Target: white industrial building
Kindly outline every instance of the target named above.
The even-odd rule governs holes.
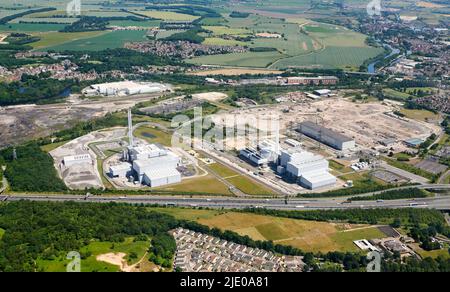
[[[253,148],[248,147],[243,149],[240,152],[240,157],[258,166],[267,165],[269,161],[267,158],[263,158],[257,150]]]
[[[107,96],[124,96],[140,94],[147,94],[164,92],[170,90],[169,86],[159,83],[149,83],[129,81],[125,81],[121,82],[117,82],[98,84],[93,84],[86,88],[82,91],[83,95],[88,96],[100,96],[98,95]]]
[[[278,173],[285,173],[288,175],[297,179],[300,185],[304,187],[312,190],[324,187],[333,186],[336,184],[337,180],[334,176],[329,173],[329,162],[321,156],[305,151],[295,152],[297,151],[282,150],[280,158],[280,166],[278,169]]]
[[[152,187],[158,187],[181,182],[181,174],[177,169],[181,163],[181,158],[177,155],[169,150],[157,145],[151,144],[139,145],[135,145],[132,132],[133,132],[131,116],[131,110],[128,114],[129,122],[129,138],[130,144],[124,152],[122,157],[123,163],[116,165],[110,167],[109,172],[112,177],[127,178],[131,177],[133,180],[145,185]]]
[[[92,164],[92,159],[90,155],[88,154],[80,154],[82,155],[67,156],[63,158],[63,162],[66,167],[70,167],[74,165],[83,164]]]
[[[354,139],[333,131],[315,123],[308,121],[306,121],[301,123],[298,129],[299,132],[307,136],[327,145],[339,150],[347,150],[354,149],[356,146]]]

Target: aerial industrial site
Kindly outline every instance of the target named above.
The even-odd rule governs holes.
[[[449,4],[442,0],[369,1],[147,0],[67,0],[3,0],[0,6],[0,272],[166,272],[149,279],[162,282],[174,289],[195,288],[279,287],[277,278],[246,273],[283,273],[287,284],[300,282],[290,274],[321,272],[450,272],[450,71]],[[236,273],[227,287],[215,273]]]

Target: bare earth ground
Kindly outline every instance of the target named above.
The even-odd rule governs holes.
[[[74,97],[66,103],[49,105],[28,105],[20,106],[0,107],[0,148],[14,144],[18,144],[31,139],[48,136],[53,132],[64,128],[68,128],[81,121],[85,121],[101,117],[108,113],[117,111],[129,108],[140,102],[153,99],[160,95],[147,95],[145,96],[135,96],[116,98],[104,98],[98,101],[80,100]]]
[[[324,121],[323,125],[335,131],[354,138],[359,145],[369,148],[379,145],[378,142],[388,138],[394,138],[399,142],[395,146],[399,151],[403,147],[401,141],[411,138],[426,138],[432,133],[439,133],[439,127],[429,123],[406,119],[399,119],[387,114],[396,109],[396,105],[384,104],[377,102],[358,104],[339,98],[334,98],[304,104],[280,105],[249,108],[236,110],[231,113],[239,117],[244,117],[248,118],[257,115],[267,117],[273,116],[281,118],[280,123],[281,129],[285,129],[306,120],[321,123],[322,117]],[[217,115],[214,119],[217,124],[225,116]],[[267,130],[267,128],[260,128],[260,130]],[[285,112],[288,107],[290,112]]]
[[[215,102],[220,101],[228,97],[226,94],[218,92],[207,92],[209,93],[204,93],[194,94],[193,97],[197,99],[200,99],[208,101]]]
[[[88,187],[100,188],[104,187],[98,168],[97,161],[97,154],[88,147],[90,143],[119,139],[126,134],[126,130],[122,128],[119,128],[108,131],[94,132],[76,139],[50,152],[50,155],[54,158],[55,167],[61,177],[69,188],[74,189],[84,189]],[[64,166],[62,162],[65,156],[81,155],[82,154],[89,154],[92,160],[92,163],[85,163],[68,167]]]

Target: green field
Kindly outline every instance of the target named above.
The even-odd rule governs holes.
[[[218,163],[215,163],[208,166],[214,171],[214,172],[232,184],[237,188],[243,192],[249,195],[271,195],[274,193],[262,185],[239,173],[222,164]]]
[[[408,93],[401,92],[393,89],[387,88],[386,88],[382,90],[383,94],[388,98],[390,98],[404,100],[408,99],[410,96],[410,94]]]
[[[121,48],[126,42],[130,42],[143,41],[147,39],[145,38],[146,32],[144,31],[113,31],[111,32],[103,32],[99,33],[90,37],[86,37],[71,41],[63,41],[58,44],[53,44],[52,46],[46,47],[46,50],[64,51],[68,50],[79,51],[98,51],[108,49]]]
[[[159,188],[157,189],[168,191],[176,192],[199,193],[197,194],[203,193],[207,194],[228,195],[232,195],[232,194],[226,185],[218,180],[217,178],[211,175],[207,175],[202,177],[183,180],[181,183],[167,187]]]
[[[62,29],[67,25],[63,24],[38,24],[32,23],[34,24],[28,23],[13,23],[15,24],[0,25],[0,31],[15,32],[54,32],[58,31]]]
[[[180,13],[167,11],[133,11],[138,14],[153,18],[168,21],[193,21],[199,18],[199,16],[195,16],[187,14]]]
[[[133,259],[126,257],[125,258],[130,266],[138,262],[146,253],[150,246],[150,240],[146,241],[140,241],[134,242],[132,238],[128,238],[123,242],[118,243],[106,242],[92,242],[80,250],[80,254],[90,255],[81,261],[81,272],[116,272],[121,269],[117,266],[104,262],[97,261],[96,256],[109,253],[124,253],[128,255],[133,252],[138,256]],[[66,266],[71,261],[61,257],[62,258],[50,259],[38,259],[38,267],[44,271],[49,272],[62,272],[66,271]]]
[[[5,230],[1,228],[0,229],[0,240],[1,240],[5,232]]]
[[[305,251],[318,252],[340,251],[344,252],[348,251],[357,252],[358,248],[354,245],[353,241],[360,239],[370,239],[386,237],[378,228],[366,225],[336,224],[332,223],[300,220],[244,213],[212,210],[199,210],[172,208],[156,208],[156,211],[166,213],[174,216],[179,219],[194,220],[210,227],[215,227],[224,230],[229,230],[234,231],[242,235],[246,235],[255,240],[271,240],[278,244],[290,245],[301,249]]]
[[[200,56],[187,61],[194,64],[200,64],[247,67],[268,67],[272,69],[282,69],[290,67],[327,68],[345,68],[349,70],[356,70],[365,61],[378,55],[382,52],[382,48],[369,47],[365,42],[366,36],[339,26],[320,23],[299,19],[290,23],[283,19],[274,18],[258,15],[252,15],[247,18],[236,18],[226,17],[226,26],[218,26],[204,27],[213,32],[205,39],[205,44],[230,45],[237,44],[251,48],[273,48],[278,51],[266,52],[251,52],[213,56]],[[283,38],[272,38],[256,37],[249,41],[242,43],[232,39],[236,35],[251,35],[255,36],[261,33],[281,34]]]
[[[93,39],[104,34],[106,32],[101,32],[95,31],[97,32],[85,32],[65,33],[59,32],[37,33],[33,35],[40,37],[42,39],[39,41],[31,44],[34,49],[44,49],[46,50],[58,46],[64,46],[64,44],[73,43],[78,41],[78,40],[82,41],[86,41],[89,39]],[[70,46],[65,47],[70,49]]]
[[[135,136],[145,140],[150,143],[159,144],[170,147],[172,144],[172,135],[161,130],[153,127],[147,126],[142,126],[137,129],[134,133]]]
[[[408,118],[415,120],[424,121],[437,120],[439,119],[439,115],[430,111],[426,110],[415,110],[405,109],[401,109],[400,112]]]

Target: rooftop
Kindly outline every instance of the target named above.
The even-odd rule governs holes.
[[[329,136],[338,141],[342,143],[344,142],[348,142],[353,141],[353,138],[348,137],[342,134],[336,132],[317,124],[310,121],[305,121],[301,123],[300,122],[300,127],[307,127],[312,129],[318,132],[321,132],[323,136],[324,135]]]

